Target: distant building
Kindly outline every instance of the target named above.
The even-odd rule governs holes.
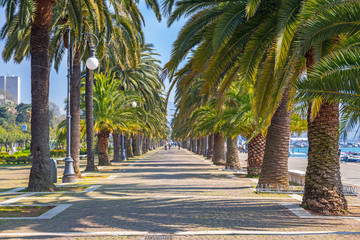
[[[21,102],[21,92],[20,83],[21,85],[20,77],[16,76],[0,76],[0,89],[3,90],[7,91],[14,99],[17,104],[20,104]]]

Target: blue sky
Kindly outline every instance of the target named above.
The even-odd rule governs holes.
[[[159,58],[163,65],[169,60],[171,51],[172,45],[177,36],[177,35],[184,23],[184,20],[174,23],[169,29],[164,18],[159,24],[152,10],[147,9],[147,8],[142,0],[140,4],[140,9],[145,19],[146,26],[144,27],[145,39],[147,43],[152,43],[157,52],[161,55]],[[30,60],[25,60],[20,64],[14,63],[11,59],[7,64],[0,57],[0,76],[5,75],[16,75],[21,77],[21,101],[25,103],[31,103],[31,89],[30,78],[31,74],[30,67]],[[63,111],[64,107],[64,101],[66,94],[66,63],[64,60],[58,73],[52,69],[50,75],[50,101],[56,103]],[[0,8],[0,26],[2,26],[5,21],[5,16],[4,9]],[[0,42],[0,53],[3,50],[4,42]]]

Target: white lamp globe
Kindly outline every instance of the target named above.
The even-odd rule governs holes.
[[[134,102],[132,102],[132,106],[135,107],[137,106],[137,104],[134,100]]]
[[[86,62],[86,65],[88,69],[93,70],[97,68],[99,64],[99,63],[98,59],[94,56],[90,57],[89,57]]]

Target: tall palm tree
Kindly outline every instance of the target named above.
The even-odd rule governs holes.
[[[338,101],[341,101],[342,122],[354,126],[358,121],[359,116],[358,89],[358,80],[357,75],[359,62],[357,45],[359,41],[358,33],[346,39],[344,39],[338,44],[339,49],[320,59],[313,67],[308,79],[305,79],[297,84],[300,99],[307,101],[321,98],[322,102],[318,112],[313,119],[309,119],[309,141],[312,141],[312,146],[309,150],[310,157],[307,172],[307,180],[306,182],[303,203],[307,208],[324,213],[332,214],[340,212],[347,207],[347,202],[342,193],[339,161],[334,152],[338,146],[339,124],[338,125],[339,118],[337,108]],[[314,135],[316,129],[315,133],[322,136],[322,139],[327,140],[319,143]],[[320,128],[319,124],[327,123],[333,129]],[[314,189],[318,189],[321,185],[321,190],[314,191]],[[321,159],[318,154],[322,153]],[[326,152],[323,146],[327,147]],[[321,174],[318,169],[322,169]],[[321,200],[322,204],[317,202]],[[309,112],[309,116],[313,115]]]
[[[76,39],[73,51],[75,52],[73,63],[73,71],[71,81],[70,105],[71,121],[71,154],[74,161],[74,168],[77,178],[81,176],[79,163],[80,161],[80,94],[81,84],[80,77],[82,57],[85,60],[89,53],[87,46],[91,38],[82,37],[83,32],[90,32],[98,35],[99,42],[97,54],[100,59],[108,58],[108,51],[115,55],[121,51],[126,53],[127,58],[117,57],[117,64],[122,64],[127,61],[130,62],[137,62],[130,58],[135,56],[139,48],[136,43],[136,39],[142,38],[139,35],[141,24],[141,15],[134,3],[131,8],[117,3],[115,1],[110,3],[112,9],[107,5],[105,1],[98,1],[94,4],[89,4],[85,1],[77,1],[69,2],[69,6],[65,6],[56,8],[57,22],[61,23],[54,28],[54,36],[52,42],[53,56],[55,63],[55,68],[57,69],[62,56],[64,46],[61,41],[64,31],[65,25],[70,25],[73,29],[71,43]],[[90,160],[93,159],[91,144],[87,147],[90,148]],[[86,112],[90,112],[91,103],[87,103],[88,108]],[[130,52],[127,48],[131,48],[135,51]],[[89,127],[88,135],[92,134]],[[89,124],[93,119],[88,119]],[[92,88],[89,85],[87,89]]]
[[[231,82],[238,79],[240,70],[244,73],[239,76],[248,81],[253,82],[256,77],[254,73],[262,73],[262,85],[257,84],[257,88],[266,89],[274,83],[273,78],[265,77],[267,73],[271,73],[271,63],[263,66],[270,66],[266,69],[262,69],[262,63],[272,48],[277,31],[276,15],[281,5],[281,1],[263,0],[254,5],[248,4],[244,1],[227,1],[219,3],[209,2],[205,3],[178,1],[175,9],[169,19],[170,24],[181,15],[191,13],[191,18],[181,31],[175,44],[171,59],[166,65],[166,71],[172,76],[180,62],[192,48],[198,46],[193,58],[192,75],[185,80],[189,82],[197,75],[202,74],[206,80],[203,92],[210,93],[222,82],[220,92],[225,93]],[[277,93],[271,106],[260,108],[259,114],[254,115],[263,122],[254,133],[261,131],[269,121],[267,119],[275,113],[274,119],[271,123],[272,127],[268,135],[273,141],[268,145],[265,160],[270,162],[278,161],[276,165],[264,172],[264,179],[270,183],[288,186],[287,157],[287,148],[282,147],[287,144],[290,120],[290,111],[280,109],[276,112],[277,107],[287,107],[287,94],[283,99],[283,104],[279,104],[287,82],[282,81],[275,88]],[[260,94],[256,93],[255,104],[257,99],[264,96],[271,100],[274,93]],[[275,119],[285,118],[285,124]],[[275,129],[282,130],[279,136]],[[265,175],[277,176],[268,179]],[[273,58],[270,57],[268,61],[270,63]],[[225,75],[225,80],[221,80]]]
[[[13,1],[1,0],[1,6],[6,8],[6,20],[8,24],[16,19],[19,20],[17,27],[21,29],[27,29],[26,33],[29,33],[27,26],[29,26],[27,20],[32,19],[30,34],[26,36],[30,41],[31,71],[31,96],[32,104],[31,133],[32,137],[31,146],[31,150],[33,162],[30,173],[28,188],[29,191],[52,191],[54,187],[50,177],[49,146],[49,85],[50,63],[49,47],[50,45],[50,36],[52,24],[52,11],[55,1],[49,0],[19,1],[15,2]],[[7,37],[12,34],[6,35],[3,30],[2,38]]]
[[[129,92],[128,93],[118,90],[119,83],[113,75],[95,74],[94,96],[94,118],[95,122],[94,129],[98,138],[99,165],[111,165],[108,150],[108,141],[110,133],[114,132],[117,127],[125,131],[127,130],[129,124],[138,121],[136,111],[140,111],[139,108],[130,107],[133,101],[141,102],[141,99],[136,94]]]
[[[86,119],[86,130],[87,152],[87,163],[85,171],[98,171],[98,169],[95,164],[94,138],[93,107],[93,83],[94,79],[92,71],[88,69],[86,69],[85,98],[85,105]]]
[[[133,132],[139,131],[148,136],[155,134],[156,131],[163,127],[163,114],[165,111],[163,100],[163,94],[162,90],[164,86],[159,76],[160,69],[160,62],[155,57],[159,55],[154,52],[153,46],[150,44],[142,44],[140,51],[140,56],[138,64],[133,66],[123,65],[116,65],[118,61],[114,57],[112,64],[113,64],[112,71],[120,81],[119,89],[126,91],[136,91],[142,98],[147,100],[140,106],[149,114],[146,116],[142,116],[147,120],[145,128],[134,130]],[[147,137],[140,141],[136,135],[133,141],[135,151],[135,155],[140,155],[139,148],[137,145],[142,143],[149,144]],[[158,123],[148,121],[153,114],[158,115]],[[142,152],[146,152],[145,147]],[[119,149],[120,145],[115,148]],[[117,145],[120,143],[118,140]]]

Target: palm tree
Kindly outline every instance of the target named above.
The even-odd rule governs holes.
[[[313,119],[309,119],[309,143],[312,142],[312,146],[309,150],[309,159],[303,204],[309,209],[323,213],[334,214],[338,214],[347,209],[347,203],[342,191],[342,187],[339,162],[334,153],[338,145],[339,125],[338,123],[339,119],[337,108],[338,101],[340,101],[342,106],[342,122],[351,126],[357,123],[359,118],[358,85],[357,71],[359,63],[358,50],[357,45],[359,41],[358,33],[346,39],[342,39],[338,46],[339,49],[320,59],[313,67],[308,79],[305,79],[297,84],[300,99],[307,102],[313,99],[322,99],[322,103],[318,112]],[[314,133],[320,135],[326,141],[318,142],[316,134],[314,138]],[[326,122],[332,129],[325,128],[318,125]],[[321,186],[320,190],[313,191]],[[318,154],[322,153],[321,159]],[[321,200],[322,205],[317,202]],[[327,147],[326,152],[323,146]],[[322,169],[321,174],[318,169]]]
[[[54,187],[50,179],[49,144],[49,122],[48,118],[49,112],[49,77],[50,73],[49,64],[49,49],[52,13],[53,1],[34,1],[36,5],[34,16],[31,27],[30,47],[31,61],[31,97],[32,107],[31,130],[31,134],[32,138],[31,143],[31,150],[33,162],[30,173],[28,188],[28,191],[51,191]]]
[[[73,61],[73,71],[71,81],[70,105],[71,119],[71,154],[74,161],[74,169],[77,177],[81,177],[79,162],[80,152],[80,97],[81,60],[80,56],[85,55],[89,55],[87,44],[82,44],[85,42],[82,37],[82,32],[91,32],[97,34],[100,40],[97,53],[100,59],[108,58],[107,52],[111,52],[114,56],[120,51],[127,53],[127,58],[118,58],[117,65],[126,62],[135,62],[130,58],[136,55],[138,48],[135,39],[140,39],[139,34],[141,26],[140,14],[134,3],[132,7],[125,7],[115,2],[110,3],[113,9],[111,11],[105,1],[97,1],[96,4],[86,4],[86,1],[70,2],[68,6],[58,7],[56,12],[57,20],[60,24],[54,28],[54,36],[52,42],[53,56],[56,70],[61,59],[64,46],[60,41],[64,33],[64,27],[68,25],[72,26],[74,38],[71,41],[77,36],[78,40],[73,47],[75,53]],[[94,146],[89,142],[90,153],[89,157],[91,163],[94,157],[91,150]],[[87,103],[87,112],[91,112],[90,108],[92,107],[91,103]],[[91,126],[87,132],[88,135],[92,135]],[[133,48],[131,53],[126,49]],[[88,119],[89,124],[93,119]],[[74,8],[74,12],[69,10]],[[89,85],[87,89],[92,88]],[[90,40],[86,38],[88,43]],[[88,80],[86,83],[90,84]]]
[[[273,86],[273,78],[269,77],[272,65],[264,64],[267,68],[262,69],[262,62],[271,51],[277,31],[276,15],[281,5],[279,1],[260,1],[254,5],[239,1],[228,1],[219,3],[209,2],[205,3],[178,1],[176,7],[169,19],[170,24],[180,16],[190,12],[192,16],[180,33],[174,47],[171,60],[166,65],[166,71],[172,76],[180,62],[192,48],[197,47],[193,57],[192,75],[185,80],[189,82],[200,74],[204,75],[205,82],[203,92],[210,93],[222,82],[220,93],[224,93],[232,81],[237,80],[239,71],[244,72],[240,77],[252,83],[256,78],[263,79],[256,86],[257,90],[254,98],[255,104],[261,105],[254,116],[263,122],[258,127],[254,133],[258,132],[267,127],[265,123],[269,123],[267,119],[275,113],[268,136],[274,140],[267,147],[265,158],[266,162],[279,161],[263,173],[265,181],[272,179],[271,183],[288,186],[287,157],[287,148],[282,147],[288,145],[290,118],[290,112],[280,108],[287,106],[288,94],[283,98],[283,102],[279,105],[281,98],[288,81],[281,82],[271,90],[262,95],[260,91]],[[265,97],[269,100],[276,94],[273,101],[262,101],[261,97]],[[254,72],[259,72],[263,77],[255,77]],[[267,102],[272,102],[272,105],[262,108]],[[285,118],[285,123],[275,120]],[[271,63],[272,57],[269,57],[267,61]],[[281,130],[280,136],[275,130]],[[277,176],[268,178],[264,175]],[[280,111],[275,112],[278,106]],[[246,18],[246,12],[250,17]],[[294,10],[293,14],[299,12]],[[221,80],[225,75],[225,80]]]
[[[93,107],[93,80],[94,82],[92,70],[86,69],[86,73],[85,94],[85,108],[86,116],[86,130],[87,152],[87,163],[85,171],[98,171],[98,169],[95,164],[94,147],[94,138]]]
[[[157,130],[163,128],[163,120],[165,109],[163,101],[163,84],[159,76],[160,69],[160,63],[156,58],[158,55],[154,50],[151,44],[142,44],[140,53],[141,52],[138,64],[134,66],[116,65],[116,58],[112,59],[114,60],[112,70],[112,71],[120,81],[119,89],[126,91],[136,91],[142,98],[147,100],[140,106],[149,114],[142,118],[147,120],[143,129],[134,129],[133,132],[141,132],[148,136],[139,140],[136,135],[133,141],[136,156],[140,155],[138,143],[143,147],[143,153],[147,152],[148,146],[146,148],[144,145],[149,145],[149,140],[147,137],[158,134]],[[158,122],[150,122],[151,116],[154,117],[156,114]],[[120,141],[116,141],[117,145],[116,149],[119,149],[119,145]]]
[[[20,20],[16,27],[20,29],[27,29],[24,33],[29,33],[28,20],[32,19],[30,34],[26,35],[30,42],[31,68],[31,97],[32,103],[31,134],[32,138],[31,145],[31,150],[33,162],[31,169],[28,187],[28,191],[52,191],[54,187],[50,177],[49,146],[49,85],[50,63],[49,47],[50,45],[50,36],[52,24],[52,10],[55,2],[50,0],[46,1],[37,0],[16,2],[4,0],[0,2],[2,7],[6,6],[6,19],[7,23],[13,22],[15,19]],[[2,39],[8,36],[8,40],[13,37],[6,34],[3,28],[2,35]]]
[[[94,96],[94,117],[95,123],[94,127],[98,140],[99,165],[111,165],[108,152],[108,141],[110,133],[114,132],[118,128],[125,130],[128,128],[129,123],[138,121],[136,117],[136,113],[139,109],[132,108],[131,105],[133,101],[141,102],[141,101],[137,95],[130,92],[126,93],[118,90],[119,82],[114,78],[116,77],[109,75],[97,74],[95,75]]]

